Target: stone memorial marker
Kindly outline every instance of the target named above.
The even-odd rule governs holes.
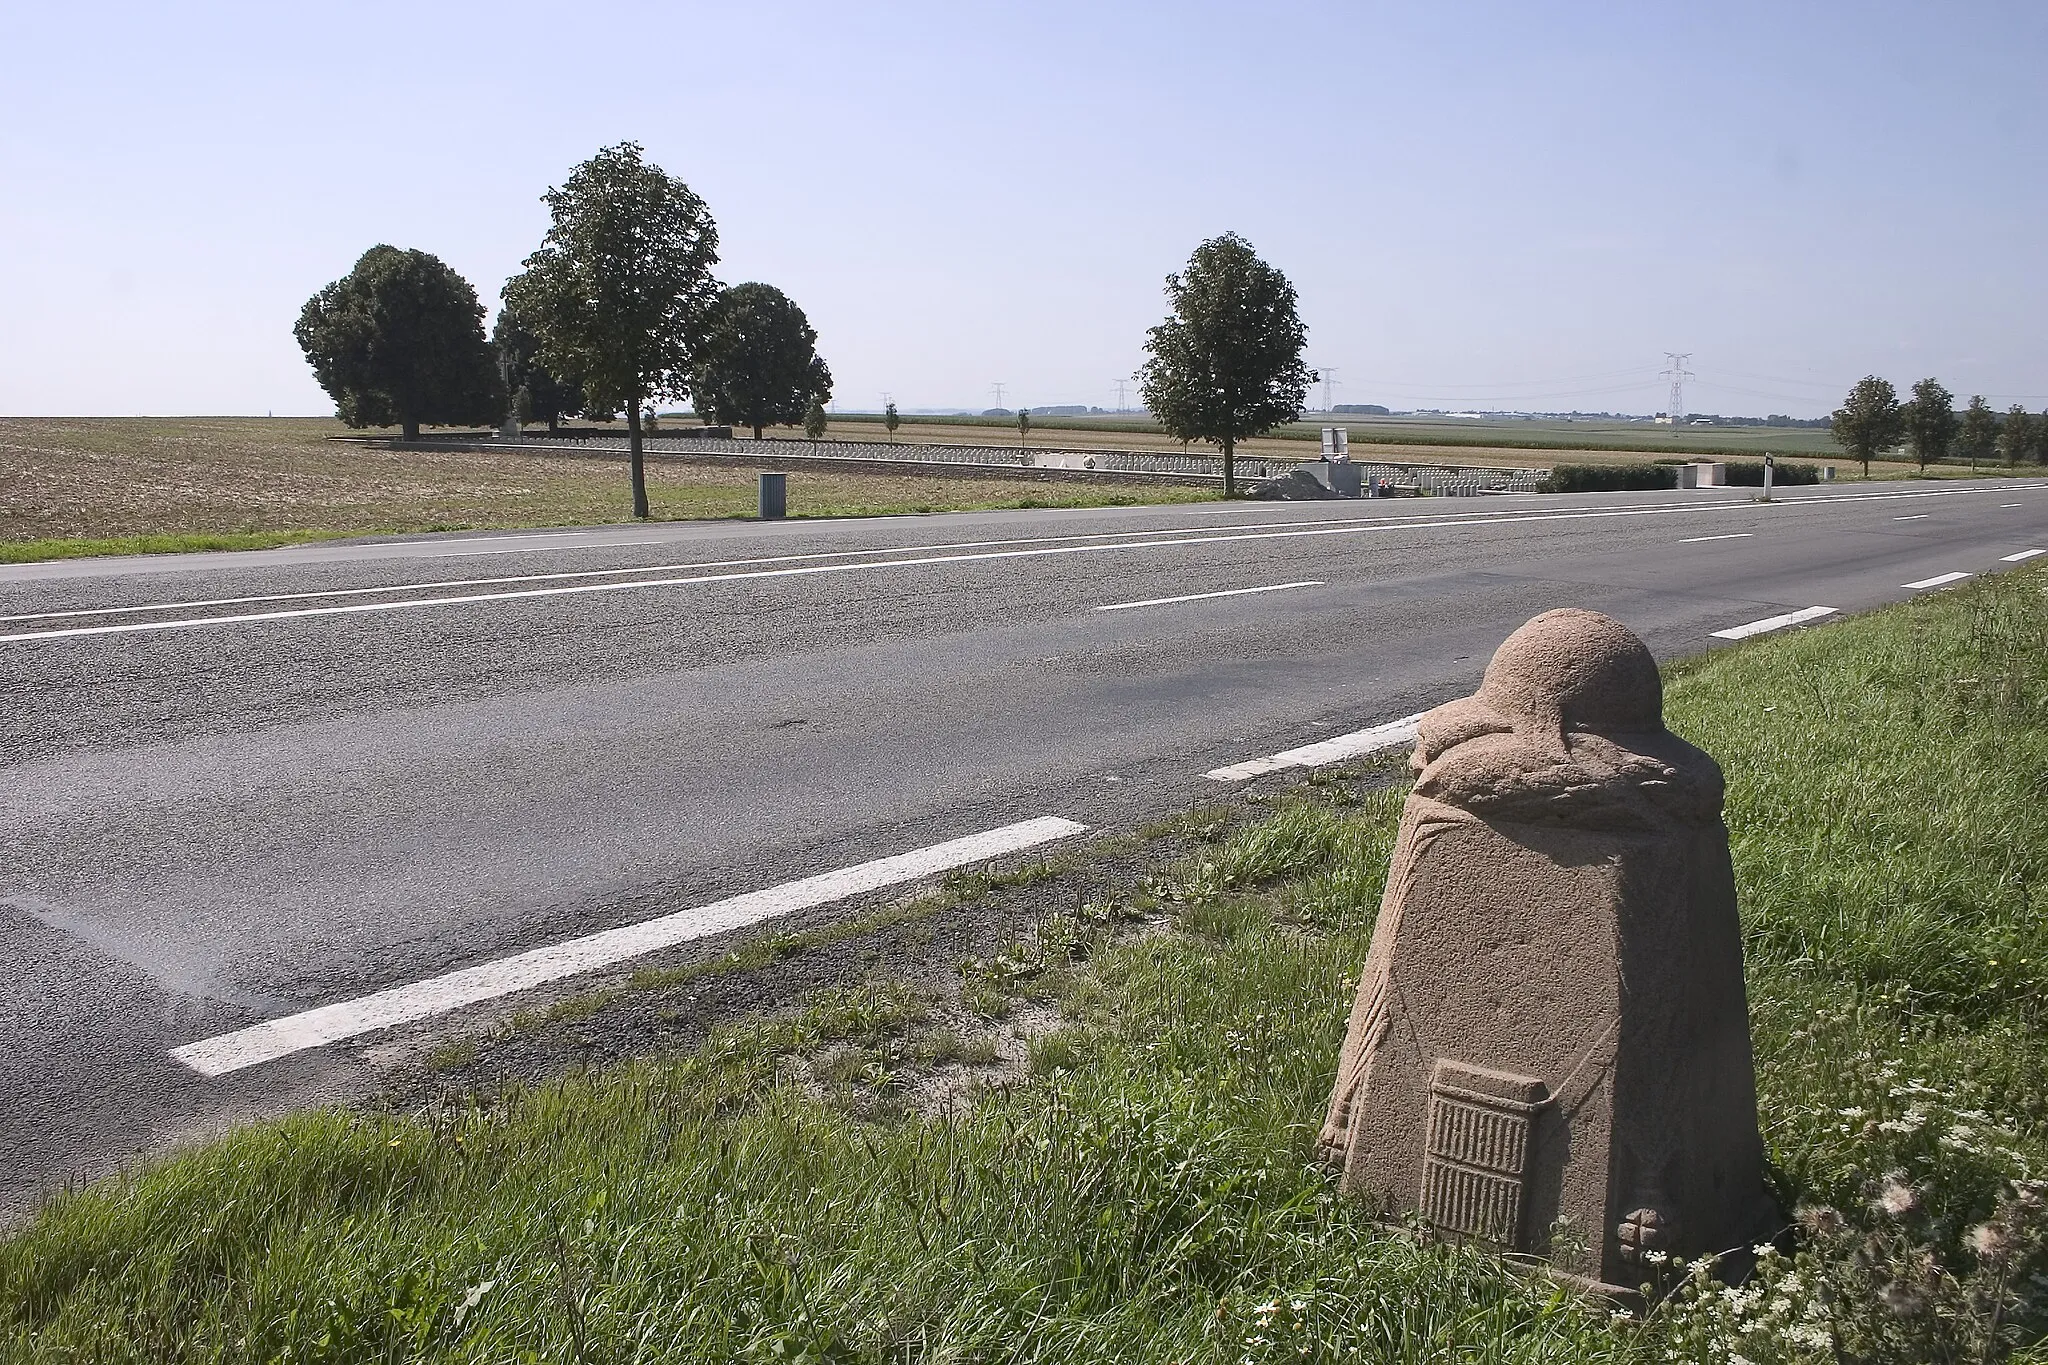
[[[1420,721],[1414,792],[1407,798],[1382,905],[1345,1040],[1320,1151],[1342,1171],[1342,1187],[1392,1215],[1420,1213],[1442,1232],[1564,1262],[1551,1230],[1567,1225],[1592,1262],[1577,1268],[1608,1288],[1631,1289],[1655,1277],[1651,1252],[1688,1256],[1746,1248],[1781,1225],[1764,1183],[1736,903],[1717,764],[1663,727],[1660,676],[1645,645],[1614,619],[1570,608],[1540,614],[1512,634],[1493,656],[1477,695],[1436,708]]]

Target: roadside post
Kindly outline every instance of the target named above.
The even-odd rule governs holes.
[[[783,472],[761,472],[758,477],[758,514],[760,519],[783,519],[786,515],[787,500],[786,496],[787,474]]]
[[[1772,500],[1774,475],[1774,455],[1767,452],[1764,460],[1763,481],[1763,501],[1768,502]]]
[[[1552,1269],[1565,1283],[1624,1298],[1677,1256],[1690,1260],[1767,1240],[1786,1224],[1764,1179],[1736,888],[1722,813],[1724,774],[1712,758],[1665,729],[1657,664],[1640,639],[1615,620],[1585,610],[1543,612],[1511,634],[1493,655],[1477,693],[1420,716],[1412,765],[1418,776],[1404,802],[1381,917],[1361,972],[1317,1153],[1340,1173],[1340,1189],[1389,1219],[1417,1212],[1441,1233],[1501,1247]],[[1551,1230],[1569,1219],[1575,1249],[1555,1253]]]

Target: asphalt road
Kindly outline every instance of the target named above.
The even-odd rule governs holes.
[[[2010,568],[2004,557],[2048,544],[2048,484],[1989,481],[1790,490],[1768,506],[1748,491],[987,513],[818,523],[712,523],[318,545],[269,552],[70,562],[0,569],[0,942],[0,1209],[20,1209],[40,1191],[235,1116],[358,1091],[370,1073],[351,1048],[319,1049],[223,1078],[198,1077],[166,1056],[172,1046],[469,964],[1036,816],[1121,825],[1199,800],[1210,769],[1403,715],[1469,691],[1500,638],[1538,610],[1576,604],[1619,616],[1667,659],[1717,645],[1708,632],[1815,605],[1856,611],[1912,595],[1908,583]],[[1276,590],[1149,605],[1122,604],[1252,588]]]

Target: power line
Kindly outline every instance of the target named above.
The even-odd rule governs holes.
[[[1420,399],[1448,397],[1461,404],[1470,405],[1494,401],[1533,400],[1616,394],[1642,391],[1645,384],[1638,371],[1638,377],[1624,383],[1541,391],[1513,391],[1491,390],[1482,394],[1462,396],[1443,394],[1434,389],[1396,390],[1376,385],[1372,386],[1372,393],[1382,398]]]
[[[1555,377],[1524,381],[1500,381],[1484,383],[1447,383],[1392,381],[1380,379],[1368,379],[1353,381],[1375,389],[1384,388],[1411,392],[1452,390],[1505,390],[1544,389],[1577,383],[1596,383],[1627,378],[1640,378],[1641,370],[1633,368],[1585,375]]]
[[[995,405],[998,409],[1003,408],[1003,392],[1006,386],[1003,382],[995,382],[990,385],[995,398]]]
[[[1662,373],[1671,381],[1667,414],[1674,425],[1684,418],[1684,381],[1693,375],[1686,367],[1692,353],[1665,352],[1671,367]]]
[[[1125,393],[1129,380],[1125,378],[1120,378],[1115,381],[1117,393],[1117,402],[1116,411],[1120,414],[1126,411],[1125,404]]]

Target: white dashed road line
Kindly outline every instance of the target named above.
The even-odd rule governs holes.
[[[1724,534],[1695,537],[1681,539],[1675,543],[1682,544],[1701,543],[1741,538],[1751,538],[1755,533],[1728,533]]]
[[[395,611],[420,608],[594,594],[702,584],[801,577],[875,570],[897,570],[952,564],[1298,538],[1469,526],[1489,528],[1503,525],[1653,515],[1694,509],[1666,507],[1538,514],[1480,519],[1460,515],[1432,522],[1282,523],[1288,530],[1253,530],[1237,527],[1204,534],[1178,533],[1178,538],[1104,541],[1081,536],[1090,543],[998,550],[719,573],[689,573],[676,576],[548,587],[344,604],[0,634],[0,643],[28,642]],[[615,576],[622,571],[590,571]],[[547,577],[586,577],[581,573]]]
[[[307,1050],[441,1014],[635,958],[657,950],[1028,849],[1084,832],[1086,825],[1046,816],[685,910],[645,922],[596,933],[256,1025],[173,1049],[170,1056],[202,1075],[219,1076]]]
[[[1265,593],[1324,585],[1322,580],[1305,580],[1278,584],[1102,605],[1095,607],[1096,611],[1117,611],[1135,608]]]
[[[1744,510],[1746,503],[1682,503],[1612,506],[1556,512],[1430,514],[1240,524],[1198,535],[1185,528],[1075,534],[921,546],[797,554],[708,563],[684,563],[368,587],[3,616],[0,621],[43,620],[353,596],[514,583],[671,574],[676,576],[491,593],[467,593],[392,601],[352,602],[320,607],[0,634],[0,644],[375,612],[717,582],[1026,557],[1059,556],[1099,550],[1120,550],[1394,531],[1429,530]],[[1793,499],[1785,505],[1818,507],[1876,500],[1965,496],[1985,491],[1964,489],[1845,494]],[[773,570],[704,574],[704,568],[856,558],[867,562],[817,564]],[[925,552],[1038,545],[1032,549],[1002,548],[989,553],[929,554]],[[884,555],[914,555],[908,558],[872,559]]]
[[[588,935],[255,1025],[174,1049],[170,1056],[200,1074],[214,1077],[561,980],[666,948],[1085,833],[1086,826],[1060,817],[1043,817],[741,895],[637,924]],[[395,602],[364,603],[181,621],[136,623],[3,636],[0,641],[97,634],[477,601],[684,583],[802,575],[854,568],[881,568],[1131,547],[1129,540],[1119,543],[792,568]],[[1327,765],[1414,743],[1422,712],[1348,734],[1209,771],[1208,780],[1235,782],[1286,769]],[[1738,640],[1833,615],[1833,607],[1815,606],[1710,633],[1717,638]],[[1098,606],[1109,611],[1322,586],[1322,580],[1302,581]],[[1177,544],[1393,529],[1383,523],[1374,526],[1317,527],[1141,543]],[[1972,576],[1957,570],[1903,585],[1908,590],[1940,587]],[[2048,548],[2032,548],[2002,557],[2014,564],[2048,553]],[[1678,543],[1745,538],[1753,532],[1692,538]],[[1501,518],[1506,521],[1576,519],[1567,515]]]
[[[1359,731],[1208,772],[1205,777],[1221,782],[1234,782],[1289,768],[1324,766],[1375,752],[1407,745],[1415,740],[1422,713],[1416,714]]]
[[[1733,640],[1738,640],[1815,620],[1834,613],[1837,609],[1826,606],[1814,606],[1709,633],[1712,637]]]

